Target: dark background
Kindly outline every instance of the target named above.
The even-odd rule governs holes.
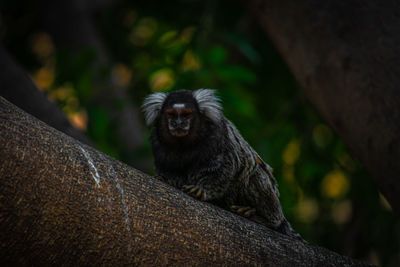
[[[153,175],[152,158],[148,139],[150,131],[145,129],[140,108],[143,98],[151,92],[185,89],[216,88],[223,102],[225,116],[237,126],[243,136],[274,169],[281,194],[280,200],[285,214],[294,228],[308,241],[349,256],[383,266],[397,266],[400,262],[400,224],[393,216],[390,206],[362,167],[308,102],[282,59],[251,13],[239,1],[197,1],[193,0],[169,1],[41,1],[1,1],[0,6],[0,36],[4,47],[26,71],[39,89],[61,108],[74,126],[84,131],[95,147],[111,156]],[[20,95],[28,99],[30,95]]]

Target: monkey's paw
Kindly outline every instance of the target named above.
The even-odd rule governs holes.
[[[193,197],[202,201],[204,201],[207,199],[207,195],[203,188],[197,185],[185,185],[182,187],[182,191]]]
[[[249,218],[254,215],[255,215],[256,211],[256,209],[246,206],[242,206],[232,205],[231,207],[231,211],[235,213],[244,217]]]

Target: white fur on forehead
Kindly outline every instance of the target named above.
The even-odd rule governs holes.
[[[220,99],[215,95],[215,90],[209,89],[199,89],[194,91],[193,92],[193,96],[197,102],[201,113],[202,113],[209,118],[215,122],[219,122],[221,120],[222,114],[222,107],[220,103]]]
[[[143,111],[145,116],[146,125],[151,127],[154,123],[156,119],[160,114],[161,109],[164,102],[168,94],[159,92],[158,93],[154,93],[146,97],[143,103],[142,108]]]
[[[177,103],[173,105],[173,108],[177,109],[181,109],[185,108],[185,104],[181,103]]]

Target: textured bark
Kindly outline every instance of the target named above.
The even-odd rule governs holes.
[[[74,266],[99,265],[132,265],[136,264],[155,265],[218,265],[319,266],[341,266],[345,264],[359,266],[363,264],[319,247],[309,245],[280,234],[211,205],[197,201],[171,187],[72,139],[32,117],[1,98],[0,103],[0,259],[0,265],[70,265]]]
[[[395,0],[379,1],[380,0],[366,1],[357,0],[341,1],[329,0],[325,1],[315,0],[292,1],[288,0],[253,0],[247,2],[281,53],[310,100],[369,172],[398,215],[400,215],[400,163],[400,64],[400,2]]]
[[[8,100],[22,109],[55,128],[87,144],[90,144],[90,142],[84,133],[75,128],[68,120],[61,109],[54,103],[50,101],[43,93],[39,91],[30,78],[8,53],[0,43],[0,94]]]

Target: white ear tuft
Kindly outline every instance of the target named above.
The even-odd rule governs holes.
[[[220,99],[215,95],[215,90],[209,89],[199,89],[194,91],[193,92],[193,96],[197,102],[201,113],[202,113],[213,121],[215,122],[219,122],[221,120],[222,116],[222,107],[220,103]]]
[[[154,123],[156,119],[160,114],[161,109],[164,102],[168,94],[159,92],[158,93],[154,93],[146,97],[143,103],[142,108],[143,112],[144,112],[146,124],[148,127],[153,126]]]

